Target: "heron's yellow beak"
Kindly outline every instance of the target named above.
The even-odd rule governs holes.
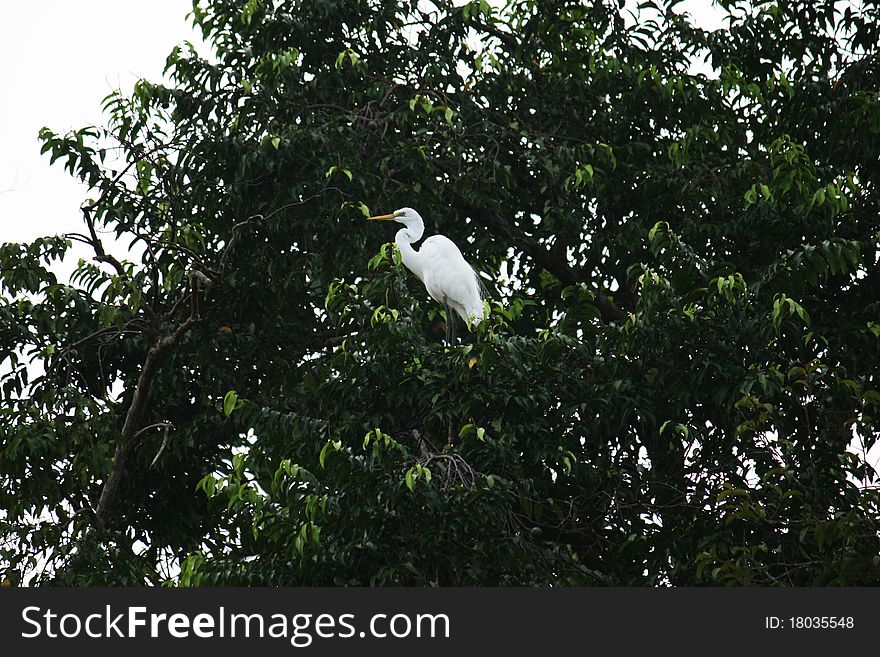
[[[374,216],[372,217],[368,217],[368,220],[392,220],[400,214],[396,212],[390,214]]]

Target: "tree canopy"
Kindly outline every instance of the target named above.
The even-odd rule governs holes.
[[[0,577],[12,584],[325,585],[856,585],[880,582],[880,481],[865,455],[878,438],[880,338],[880,59],[880,5],[876,2],[716,0],[727,16],[722,30],[702,30],[671,0],[646,1],[626,9],[606,0],[510,0],[502,6],[481,0],[214,0],[193,3],[192,19],[212,48],[207,54],[183,43],[167,57],[168,84],[145,81],[105,99],[107,124],[63,134],[42,130],[43,151],[90,187],[78,232],[0,246]],[[409,205],[459,245],[489,287],[488,318],[463,345],[445,346],[440,309],[394,254],[391,228],[363,218]],[[52,272],[77,241],[90,249],[68,282]]]

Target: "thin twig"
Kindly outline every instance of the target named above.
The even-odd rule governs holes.
[[[163,440],[159,449],[151,463],[149,468],[153,468],[158,460],[161,456],[165,449],[169,441],[170,433],[170,429],[172,425],[166,423],[164,433]]]
[[[159,422],[147,426],[141,429],[135,433],[133,438],[134,440],[138,439],[141,435],[152,429],[157,428],[165,428],[167,433],[167,429],[174,429],[174,424],[167,422]]]

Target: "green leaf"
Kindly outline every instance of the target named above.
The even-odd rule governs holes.
[[[320,453],[319,458],[319,463],[322,468],[326,467],[325,466],[325,461],[327,454],[332,447],[332,443],[328,441],[323,447]]]
[[[238,395],[236,391],[231,390],[226,393],[224,398],[223,405],[223,410],[225,415],[229,417],[235,409],[238,401]]]
[[[151,182],[151,178],[154,167],[152,163],[146,160],[139,160],[136,165],[138,180],[138,189],[142,195],[148,194]]]

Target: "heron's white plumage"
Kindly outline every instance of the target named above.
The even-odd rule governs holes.
[[[483,320],[483,307],[480,286],[476,273],[464,258],[457,246],[443,235],[434,235],[425,240],[418,252],[424,262],[422,279],[430,296],[440,303],[449,306],[458,313],[467,324]]]
[[[445,236],[435,235],[425,239],[420,248],[416,251],[412,245],[421,239],[424,232],[424,223],[420,215],[411,208],[402,208],[391,214],[371,218],[393,220],[406,226],[396,234],[395,242],[401,254],[403,264],[423,282],[430,296],[439,303],[452,309],[469,325],[483,321],[482,286],[476,273],[464,258],[457,245]]]

